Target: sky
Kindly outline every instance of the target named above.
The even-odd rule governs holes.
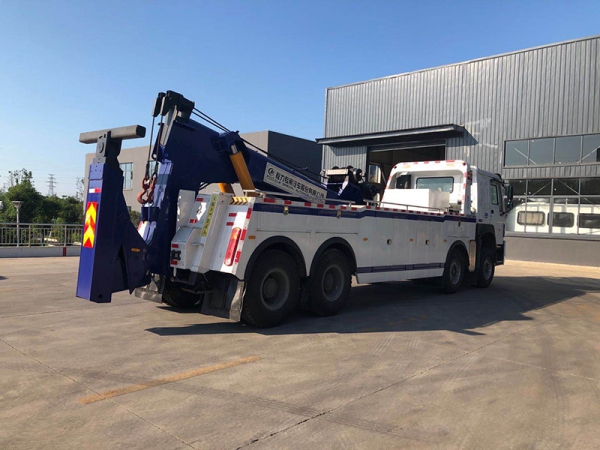
[[[158,91],[174,90],[195,101],[197,107],[231,129],[247,132],[271,130],[313,140],[323,136],[325,88],[568,40],[600,34],[600,1],[378,1],[281,0],[229,1],[225,0],[181,1],[42,1],[0,0],[0,189],[8,180],[8,171],[24,168],[33,171],[36,189],[46,195],[49,174],[55,174],[57,195],[75,195],[77,177],[84,177],[84,154],[96,150],[77,141],[80,132],[134,124],[150,127],[152,105]],[[124,142],[124,148],[148,144],[148,139]]]

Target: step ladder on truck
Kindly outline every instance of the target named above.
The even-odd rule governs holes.
[[[505,262],[505,219],[512,204],[512,192],[499,175],[480,170],[464,161],[434,161],[397,164],[391,171],[382,197],[374,185],[363,180],[361,171],[350,167],[323,171],[325,182],[316,181],[301,170],[250,147],[237,133],[228,130],[195,108],[195,104],[173,90],[158,94],[152,115],[162,119],[148,159],[159,162],[145,180],[139,228],[132,225],[122,192],[123,177],[118,160],[122,140],[143,137],[146,131],[141,125],[81,134],[80,142],[96,144],[96,157],[90,169],[86,208],[86,217],[76,296],[96,302],[110,302],[112,293],[127,290],[141,298],[178,307],[200,306],[202,313],[226,317],[260,327],[276,326],[297,306],[323,316],[339,312],[349,297],[352,275],[360,283],[368,283],[439,278],[444,292],[455,293],[467,277],[478,287],[487,287],[492,282],[495,266]],[[209,121],[221,133],[199,123],[192,116]],[[236,197],[232,186],[238,182],[245,194]],[[204,193],[206,186],[218,186],[215,193]]]

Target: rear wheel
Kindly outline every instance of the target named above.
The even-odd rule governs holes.
[[[442,280],[442,288],[444,292],[451,294],[455,293],[459,290],[463,283],[466,265],[464,254],[456,247],[449,255],[446,262]]]
[[[314,273],[310,283],[310,311],[318,315],[325,316],[337,314],[343,308],[347,301],[351,285],[351,266],[345,254],[339,250],[335,249],[325,251],[317,262]]]
[[[181,284],[174,283],[167,280],[164,289],[162,296],[163,302],[171,306],[184,309],[192,308],[200,302],[202,296],[181,290]]]
[[[483,288],[487,288],[491,283],[493,279],[495,271],[495,256],[494,251],[490,248],[484,248],[481,254],[481,258],[479,266],[477,269],[477,279],[476,286]]]
[[[251,272],[243,302],[242,319],[246,323],[263,328],[271,327],[279,324],[296,305],[299,294],[299,277],[296,265],[291,256],[280,250],[267,250],[261,254],[255,263]]]

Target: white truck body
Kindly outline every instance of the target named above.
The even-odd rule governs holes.
[[[329,243],[344,241],[355,257],[355,275],[359,283],[394,281],[442,276],[449,252],[458,245],[468,253],[470,270],[474,271],[477,233],[477,225],[491,225],[494,230],[496,250],[504,245],[503,197],[498,176],[478,169],[461,160],[398,164],[392,171],[381,204],[353,205],[300,202],[278,198],[237,197],[221,192],[210,195],[185,192],[180,195],[178,229],[172,241],[172,265],[175,275],[181,270],[202,273],[211,271],[234,275],[238,280],[246,280],[250,261],[266,242],[280,240],[291,241],[300,253],[304,274],[310,274],[322,248]],[[398,178],[404,174],[412,175],[412,185],[405,189],[396,188]],[[451,186],[435,189],[423,188],[423,185],[435,187],[437,177],[442,183],[451,180]],[[227,262],[227,251],[234,248],[233,259]],[[498,188],[494,196],[489,192]],[[230,241],[237,236],[236,243]]]

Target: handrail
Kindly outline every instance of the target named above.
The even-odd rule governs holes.
[[[258,189],[252,190],[243,190],[244,193],[255,193],[262,194],[266,196],[273,196],[290,197],[301,198],[301,196],[297,194],[283,193],[280,192],[266,191]],[[354,201],[327,198],[323,199],[323,203],[328,202],[336,202],[351,205],[355,203]],[[315,201],[311,203],[316,203]]]
[[[404,206],[408,208],[421,208],[430,210],[434,210],[443,212],[447,212],[445,208],[438,208],[419,205],[402,204],[393,202],[386,201],[386,202],[381,201],[377,201],[367,200],[366,203],[369,204],[378,204],[380,205],[384,203],[386,204],[398,206]]]
[[[83,233],[83,224],[30,223],[0,223],[0,247],[15,246],[19,247],[24,246],[30,247],[35,246],[80,246],[82,241]]]

